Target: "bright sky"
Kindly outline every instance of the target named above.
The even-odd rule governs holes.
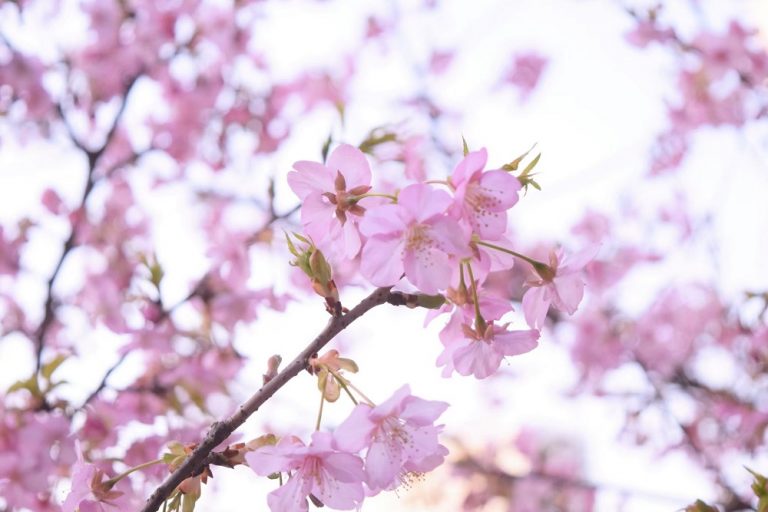
[[[438,99],[466,113],[460,131],[472,147],[487,146],[493,163],[502,164],[537,142],[544,155],[540,165],[543,193],[532,192],[514,209],[515,228],[524,238],[561,238],[586,208],[614,212],[641,184],[652,137],[665,126],[663,97],[670,92],[672,62],[662,52],[641,52],[623,43],[622,36],[632,23],[615,2],[603,0],[541,0],[537,2],[486,0],[444,2],[437,18],[426,19],[413,13],[412,2],[368,3],[348,1],[308,5],[294,1],[271,4],[272,21],[259,30],[257,42],[281,50],[272,63],[280,74],[336,61],[341,50],[356,44],[362,15],[373,5],[385,14],[396,5],[404,24],[403,40],[385,56],[368,48],[354,91],[363,100],[347,111],[347,135],[353,142],[375,125],[400,121],[390,103],[403,87],[415,87],[410,69],[427,61],[429,46],[463,49],[449,72],[450,89],[426,83]],[[422,330],[422,312],[379,308],[342,335],[362,370],[353,381],[375,400],[381,400],[407,381],[417,395],[452,403],[444,418],[448,432],[480,444],[489,438],[507,440],[524,424],[573,436],[584,444],[590,482],[657,495],[631,497],[625,511],[650,512],[676,510],[696,497],[713,497],[702,474],[679,456],[657,459],[650,451],[629,448],[615,442],[624,414],[617,406],[591,399],[569,399],[562,394],[575,379],[565,353],[546,339],[535,352],[510,360],[506,378],[480,383],[471,378],[442,379],[434,361],[440,351],[436,323]],[[768,252],[768,215],[763,198],[768,187],[766,131],[753,130],[741,135],[719,131],[701,135],[685,171],[668,182],[688,186],[695,212],[717,211],[717,241],[721,249],[718,283],[733,294],[746,288],[768,288],[768,274],[758,271]],[[84,169],[78,155],[67,149],[31,145],[24,148],[4,139],[0,151],[0,219],[4,224],[24,213],[39,211],[37,199],[44,188],[52,185],[73,203],[81,192]],[[244,397],[258,387],[265,359],[276,352],[289,360],[325,324],[326,314],[315,300],[292,305],[285,314],[266,313],[259,322],[238,332],[238,349],[254,359],[235,388]],[[169,278],[185,284],[205,265],[198,238],[180,238],[189,220],[179,202],[190,201],[175,190],[140,198],[161,220],[155,232],[160,260],[175,263]],[[261,434],[264,423],[287,432],[293,427],[309,431],[313,426],[316,403],[304,399],[314,384],[307,375],[294,380],[244,427],[245,438]],[[272,482],[257,481],[247,469],[217,470],[213,485],[220,493],[205,493],[199,510],[242,511],[244,502],[260,510]],[[537,51],[552,58],[541,85],[523,105],[513,91],[488,92],[508,63],[513,49]],[[271,168],[287,170],[294,160],[314,157],[332,122],[328,112],[314,116],[298,130],[305,136],[282,151]],[[637,283],[646,292],[641,301],[671,277],[711,277],[711,263],[696,247],[682,251],[679,261],[655,282]],[[0,388],[27,374],[32,363],[28,348],[19,340],[0,343],[0,361],[14,361],[0,373]],[[42,276],[48,276],[67,228],[50,224],[50,240],[31,247],[25,257]],[[103,333],[86,335],[82,343],[94,342],[85,363],[92,366],[94,383],[113,358],[113,343],[95,343]],[[768,8],[763,1],[732,1],[720,9],[742,13],[742,19],[768,20]],[[388,495],[366,501],[363,511],[407,509],[412,497]],[[234,175],[232,183],[245,192],[259,193],[265,183],[244,172]],[[600,511],[617,510],[619,495],[610,492],[600,496]],[[713,26],[721,26],[728,18],[708,7],[703,17]],[[114,375],[115,386],[138,370],[130,364]],[[259,260],[272,274],[285,263],[266,256]],[[30,281],[27,301],[39,303],[40,284]],[[341,401],[330,410],[329,425],[347,412]],[[690,1],[670,1],[671,9],[684,17]],[[493,397],[505,400],[501,410],[487,407]],[[281,206],[289,208],[295,200],[285,193]],[[360,294],[351,292],[342,298],[351,305]],[[633,196],[635,201],[655,202],[661,198]]]

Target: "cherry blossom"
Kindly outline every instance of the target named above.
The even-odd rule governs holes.
[[[562,250],[550,252],[549,265],[538,263],[533,266],[537,279],[527,282],[530,287],[523,297],[522,304],[526,321],[533,329],[542,327],[550,305],[561,311],[571,314],[575,312],[583,296],[585,282],[582,270],[594,257],[600,246],[593,245],[577,253],[564,257]]]
[[[520,182],[508,172],[502,170],[488,171],[482,171],[487,161],[487,153],[485,149],[468,153],[457,166],[450,178],[450,183],[455,189],[455,214],[468,222],[472,229],[482,240],[497,240],[506,232],[507,224],[507,210],[514,206],[518,200],[518,193],[521,188]]]
[[[62,512],[105,512],[113,510],[126,508],[130,505],[124,492],[113,489],[114,484],[104,480],[104,473],[94,465],[85,461],[80,444],[76,442],[77,460],[72,470],[72,480],[71,489],[62,506]]]
[[[436,361],[439,366],[444,366],[443,377],[449,377],[455,371],[464,376],[472,375],[481,380],[496,372],[505,356],[513,356],[523,354],[536,348],[540,332],[534,329],[526,330],[507,330],[509,323],[498,322],[504,314],[512,310],[510,303],[488,294],[483,294],[480,299],[478,311],[474,309],[473,304],[469,303],[455,309],[449,321],[440,333],[440,340],[445,348]]]
[[[362,251],[361,272],[373,284],[379,286],[391,285],[397,282],[403,274],[423,293],[434,294],[448,286],[454,266],[458,264],[456,257],[466,257],[471,254],[468,247],[469,237],[456,221],[445,214],[453,202],[451,198],[445,191],[434,189],[421,183],[405,187],[398,196],[398,203],[380,206],[368,211],[360,226],[361,231],[368,239]]]
[[[345,258],[350,259],[356,256],[361,246],[358,224],[365,211],[364,207],[359,204],[361,197],[371,189],[371,169],[365,156],[359,149],[344,143],[336,148],[330,155],[326,164],[307,161],[299,161],[294,164],[295,171],[288,173],[288,183],[303,202],[301,211],[302,221],[307,233],[318,247],[324,250],[332,249],[340,245],[339,253]]]
[[[433,424],[449,405],[443,402],[429,401],[411,395],[409,385],[404,385],[387,400],[376,406],[365,404],[358,405],[344,422],[338,426],[334,434],[336,445],[341,449],[352,452],[367,448],[365,459],[366,484],[373,493],[409,482],[409,473],[421,473],[433,469],[441,463],[448,450],[437,442],[442,427]]]
[[[360,458],[350,453],[333,449],[333,435],[323,432],[315,432],[309,445],[304,445],[299,439],[292,436],[284,437],[274,446],[265,446],[245,456],[248,464],[257,474],[266,476],[277,472],[291,472],[291,476],[285,484],[268,495],[268,502],[271,512],[291,512],[308,510],[307,497],[311,494],[327,506],[337,509],[348,510],[358,507],[363,498],[363,464]]]

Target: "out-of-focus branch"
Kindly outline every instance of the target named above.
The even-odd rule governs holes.
[[[96,182],[95,175],[95,170],[99,160],[106,150],[113,139],[124,112],[130,92],[140,76],[136,74],[128,82],[118,110],[102,144],[98,149],[90,150],[77,138],[67,120],[61,105],[57,105],[57,109],[74,145],[86,154],[88,162],[88,169],[86,183],[79,206],[73,218],[69,237],[65,241],[61,254],[47,283],[43,318],[35,335],[37,345],[36,350],[36,372],[40,371],[42,364],[42,355],[47,333],[54,320],[56,308],[53,287],[66,258],[76,244],[77,235],[80,224],[84,220],[86,204]]]
[[[721,468],[705,449],[701,446],[688,427],[682,423],[669,407],[663,386],[659,383],[647,366],[635,356],[635,361],[641,368],[645,374],[647,380],[653,389],[658,402],[663,408],[669,417],[679,429],[683,436],[683,440],[690,450],[698,456],[705,468],[713,473],[717,484],[722,488],[726,495],[721,502],[724,512],[734,512],[754,510],[752,506],[740,496],[738,492],[727,482]]]
[[[153,493],[140,512],[155,512],[181,482],[200,471],[213,449],[225,440],[285,384],[307,367],[309,359],[354,321],[371,309],[387,302],[390,296],[390,287],[383,287],[377,289],[347,313],[340,316],[333,316],[321,333],[289,364],[276,376],[270,380],[234,412],[229,418],[212,424],[205,438],[187,458]]]
[[[629,488],[613,484],[589,481],[579,478],[553,474],[538,470],[533,470],[527,473],[519,475],[510,474],[494,466],[488,466],[470,455],[453,464],[458,468],[470,471],[496,479],[504,483],[504,487],[512,487],[515,483],[527,480],[536,480],[549,482],[560,488],[569,488],[595,492],[604,491],[609,491],[617,493],[623,496],[640,496],[651,499],[678,503],[687,502],[688,497],[665,495],[644,490]]]
[[[105,373],[99,384],[88,396],[78,408],[78,410],[82,410],[102,392],[107,387],[107,381],[112,374],[126,360],[127,353],[121,356]],[[204,288],[206,278],[204,275],[197,283],[189,293],[182,299],[170,307],[161,309],[160,317],[154,322],[159,323],[168,319],[173,311],[193,298],[199,295]],[[275,221],[287,218],[299,210],[301,205],[300,204],[281,214],[276,213],[274,208],[270,208],[270,216],[251,238],[255,240],[259,234],[271,226]],[[136,153],[132,159],[126,159],[126,164],[131,162],[141,155]],[[122,165],[117,165],[113,168],[118,168]]]

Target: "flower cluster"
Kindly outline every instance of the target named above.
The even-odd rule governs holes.
[[[315,431],[308,446],[294,436],[283,437],[277,444],[264,446],[245,455],[248,464],[257,474],[265,476],[288,473],[289,480],[268,495],[268,502],[271,512],[294,512],[308,509],[307,499],[338,509],[347,510],[359,507],[364,498],[404,484],[441,464],[448,450],[438,442],[438,435],[442,428],[433,424],[447,407],[447,403],[425,400],[411,395],[409,386],[405,385],[386,401],[376,406],[372,404],[358,404],[350,415],[333,433]]]
[[[450,376],[454,369],[461,374],[484,378],[496,371],[504,357],[522,354],[535,348],[550,305],[571,315],[582,298],[584,285],[582,270],[595,255],[596,245],[565,258],[562,251],[552,253],[546,264],[512,250],[507,235],[508,211],[517,204],[521,189],[535,183],[530,172],[538,157],[515,177],[514,173],[526,154],[499,169],[487,170],[487,150],[468,151],[447,179],[408,183],[394,193],[373,193],[373,174],[364,152],[344,143],[330,153],[326,163],[298,161],[287,177],[291,188],[302,199],[301,216],[304,229],[312,243],[312,251],[324,252],[332,266],[359,268],[360,276],[375,286],[412,286],[421,294],[442,296],[447,301],[441,311],[452,315],[441,337],[446,348],[438,361]],[[529,288],[521,302],[529,328],[514,330],[501,318],[512,310],[510,301],[501,301],[483,286],[490,272],[511,268],[515,258],[530,266]],[[314,282],[320,277],[305,269]]]

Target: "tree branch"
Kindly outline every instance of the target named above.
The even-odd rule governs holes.
[[[106,150],[113,139],[125,109],[129,95],[140,75],[132,77],[126,85],[125,92],[113,122],[107,132],[104,142],[101,147],[95,150],[89,150],[75,135],[60,104],[57,104],[57,109],[62,120],[74,145],[86,154],[88,162],[88,169],[86,183],[78,209],[78,212],[72,221],[70,234],[64,244],[61,256],[57,262],[53,272],[47,282],[43,318],[37,330],[35,338],[37,343],[36,352],[36,363],[35,372],[39,374],[42,364],[42,354],[45,344],[45,337],[54,319],[56,306],[53,291],[53,287],[66,258],[76,244],[77,234],[80,224],[84,220],[86,203],[96,182],[95,171],[99,160]]]
[[[147,501],[141,512],[156,512],[161,505],[171,494],[182,481],[199,471],[214,448],[225,440],[285,384],[307,367],[308,360],[345,328],[372,308],[387,302],[390,296],[390,286],[377,289],[347,313],[330,319],[327,325],[303,351],[275,377],[269,381],[244,403],[226,420],[213,423],[204,439],[179,467],[156,489]]]

